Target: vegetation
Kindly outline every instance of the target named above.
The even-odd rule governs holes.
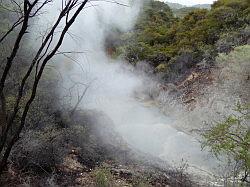
[[[0,119],[0,183],[7,178],[4,174],[15,173],[11,176],[23,177],[23,173],[28,173],[28,177],[40,174],[53,176],[53,184],[63,184],[64,180],[68,180],[68,184],[84,173],[91,179],[90,183],[80,183],[99,186],[112,186],[117,180],[122,179],[125,184],[132,184],[136,186],[156,186],[159,182],[163,185],[182,186],[180,185],[192,186],[189,176],[185,171],[186,165],[175,171],[161,171],[150,165],[148,171],[144,165],[140,167],[127,157],[135,154],[128,149],[125,142],[119,137],[113,129],[112,124],[103,113],[95,111],[78,111],[77,109],[89,85],[87,85],[83,94],[78,96],[77,104],[72,107],[71,103],[61,106],[58,90],[60,79],[55,71],[48,68],[48,64],[54,56],[60,54],[59,50],[63,43],[65,36],[79,15],[83,11],[88,0],[64,0],[57,20],[46,32],[42,33],[44,39],[37,50],[27,40],[34,37],[29,29],[31,24],[39,18],[52,1],[26,0],[0,1]],[[188,87],[188,83],[200,76],[199,72],[216,67],[220,74],[218,79],[224,84],[229,95],[249,103],[249,89],[250,35],[250,5],[249,0],[218,0],[210,8],[204,7],[185,7],[174,4],[179,9],[172,9],[165,3],[158,1],[150,0],[145,4],[134,29],[128,32],[124,33],[114,28],[106,40],[107,53],[114,58],[123,58],[135,66],[142,61],[152,67],[154,74],[159,75],[161,82],[168,83],[169,87],[160,85],[152,88],[158,95],[160,89],[165,90],[173,88],[173,93],[182,86]],[[228,116],[223,120],[214,124],[204,131],[202,135],[204,139],[202,146],[208,149],[218,158],[225,155],[235,164],[232,176],[245,182],[249,182],[250,156],[249,105],[242,105],[238,104],[234,114]],[[43,182],[32,186],[48,186],[48,181]],[[109,162],[108,168],[101,168],[102,162]],[[104,142],[105,137],[110,143]],[[117,147],[113,142],[119,142]],[[193,97],[186,102],[193,101]]]
[[[99,169],[96,171],[95,172],[96,185],[96,187],[108,187],[112,186],[112,176],[109,170],[105,168],[101,169]]]
[[[18,2],[14,1],[6,2],[8,3],[1,2],[1,7],[8,10],[8,13],[14,12],[17,16],[15,21],[12,26],[8,28],[6,32],[1,37],[0,44],[2,44],[15,29],[19,28],[13,41],[10,51],[6,53],[6,57],[3,56],[2,60],[1,69],[0,92],[0,125],[1,130],[0,143],[0,173],[2,173],[7,165],[7,162],[13,147],[18,140],[22,131],[26,124],[26,120],[32,104],[36,98],[39,84],[47,64],[55,55],[58,51],[62,44],[65,36],[70,28],[85,6],[88,0],[82,1],[65,1],[61,11],[56,21],[49,31],[43,34],[44,39],[41,43],[39,48],[35,51],[33,56],[22,66],[22,71],[20,77],[14,74],[10,71],[16,64],[16,58],[20,51],[20,46],[25,39],[25,37],[28,32],[29,25],[40,13],[51,1],[50,0],[46,0],[42,3],[37,0],[31,2],[28,0]],[[64,21],[66,21],[64,26],[63,26],[58,39],[53,45],[52,42],[59,26]],[[10,85],[12,90],[11,97],[6,94],[6,89]],[[35,77],[31,80],[31,84],[27,83],[30,81],[31,77]],[[7,9],[9,5],[11,5],[11,10]],[[17,77],[16,81],[10,80]],[[75,12],[71,15],[73,8]],[[30,89],[25,89],[29,85]],[[12,105],[9,105],[10,101]]]
[[[116,56],[121,56],[133,64],[135,64],[140,61],[146,61],[154,67],[156,73],[159,71],[164,73],[164,78],[169,81],[174,80],[198,64],[203,63],[209,66],[213,65],[215,58],[219,52],[229,52],[233,47],[246,44],[249,37],[250,7],[248,0],[218,0],[212,6],[211,10],[203,9],[195,9],[182,18],[175,18],[171,10],[168,5],[157,1],[151,1],[146,4],[138,21],[135,30],[124,34],[120,37],[122,41],[117,45]]]
[[[249,152],[250,146],[250,120],[249,122],[250,116],[249,93],[250,87],[249,83],[250,59],[250,45],[245,45],[243,46],[236,47],[228,54],[220,54],[216,59],[216,67],[219,69],[218,86],[220,90],[230,96],[230,100],[237,100],[241,101],[236,105],[234,110],[219,121],[205,126],[202,134],[203,140],[202,147],[210,150],[213,155],[219,159],[226,160],[228,161],[227,172],[224,176],[226,180],[238,182],[240,178],[242,182],[249,182],[250,162],[250,156]],[[241,103],[249,103],[247,104],[239,104]]]
[[[182,8],[171,10],[168,5],[157,1],[151,1],[145,5],[140,17],[137,22],[136,29],[127,33],[120,34],[120,42],[116,43],[116,56],[126,59],[129,63],[136,64],[141,61],[151,65],[155,74],[160,74],[164,82],[177,83],[194,71],[203,71],[203,69],[215,67],[219,69],[220,73],[219,80],[223,85],[226,93],[234,97],[249,102],[249,46],[250,30],[250,4],[248,0],[217,0],[211,7],[211,9],[187,8]],[[223,155],[227,155],[231,162],[236,163],[234,170],[232,175],[236,178],[241,177],[244,182],[249,181],[250,154],[249,108],[237,104],[236,115],[230,115],[223,121],[216,123],[211,128],[206,130],[203,135],[204,140],[203,144],[203,148],[209,148],[215,156],[220,157]],[[176,19],[176,12],[180,13]]]
[[[250,146],[250,131],[249,127],[250,121],[250,112],[249,114],[250,105],[244,106],[238,104],[235,110],[238,114],[228,116],[224,121],[217,123],[203,133],[202,135],[204,139],[203,148],[208,147],[214,155],[218,158],[222,155],[228,155],[229,161],[235,164],[234,169],[232,175],[237,178],[240,177],[243,182],[250,182],[248,181],[250,173],[250,150],[249,152]]]

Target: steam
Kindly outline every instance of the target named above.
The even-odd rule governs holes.
[[[86,109],[102,111],[112,120],[115,126],[115,130],[124,138],[131,147],[160,158],[170,163],[178,165],[183,159],[188,161],[190,165],[200,169],[209,170],[216,166],[215,162],[207,153],[200,150],[200,145],[194,136],[183,133],[189,128],[195,127],[196,124],[201,124],[203,115],[192,115],[184,110],[183,107],[165,93],[160,92],[156,94],[160,103],[164,104],[164,110],[167,116],[157,107],[151,103],[147,102],[151,92],[157,91],[156,84],[151,78],[141,73],[134,73],[133,68],[121,60],[115,60],[108,57],[105,51],[104,45],[106,37],[109,35],[113,28],[117,28],[122,31],[128,31],[132,29],[141,10],[143,4],[143,0],[132,1],[128,0],[118,1],[121,5],[100,1],[92,1],[75,23],[66,39],[65,44],[60,51],[66,51],[83,52],[83,54],[75,54],[63,58],[63,66],[61,61],[62,59],[58,59],[58,67],[63,77],[63,85],[60,91],[62,96],[67,95],[69,90],[72,97],[66,98],[62,101],[62,104],[67,103],[74,105],[81,94],[85,93],[84,97],[79,107],[82,109]],[[54,17],[53,11],[48,11],[50,15],[50,19]]]
[[[83,109],[92,109],[104,112],[113,122],[117,131],[127,142],[130,146],[165,160],[171,163],[180,163],[182,159],[188,160],[189,164],[206,170],[211,163],[208,159],[207,155],[200,150],[200,145],[197,140],[193,137],[175,129],[174,125],[176,122],[176,116],[166,116],[156,107],[145,102],[143,97],[148,94],[140,92],[140,88],[144,87],[148,84],[155,84],[152,80],[144,75],[131,71],[132,67],[119,60],[110,59],[106,54],[104,48],[104,42],[112,28],[117,28],[123,31],[128,31],[132,29],[138,15],[142,6],[143,1],[119,1],[119,3],[130,5],[130,7],[123,6],[115,4],[100,2],[95,3],[91,8],[86,9],[82,16],[72,29],[73,35],[78,37],[76,40],[78,46],[65,45],[64,50],[85,51],[86,53],[75,57],[78,63],[66,64],[63,70],[68,75],[64,77],[64,87],[69,88],[76,83],[83,83],[89,85],[89,87],[80,106]],[[72,89],[72,94],[76,100],[78,93],[82,93],[85,89],[85,85]],[[181,112],[175,103],[176,112]],[[138,98],[143,100],[141,103]],[[134,96],[137,92],[137,98]]]

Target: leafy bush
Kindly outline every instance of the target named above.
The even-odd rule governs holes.
[[[250,146],[250,131],[249,127],[250,123],[249,118],[250,120],[250,112],[249,114],[250,105],[243,106],[238,103],[235,110],[238,114],[229,115],[226,119],[222,121],[217,123],[210,128],[204,131],[202,135],[204,139],[202,146],[202,148],[208,147],[213,154],[218,158],[222,155],[227,155],[229,159],[234,160],[237,165],[237,171],[232,171],[236,177],[241,177],[242,182],[249,182],[250,162],[250,154],[249,150]]]
[[[94,171],[94,173],[96,184],[97,187],[111,187],[112,185],[112,175],[108,169],[104,168],[100,169],[96,169],[98,170]]]
[[[248,0],[220,0],[216,1],[210,10],[202,9],[194,9],[182,18],[175,18],[168,5],[158,1],[150,1],[146,4],[136,25],[135,30],[128,32],[130,33],[121,34],[120,38],[122,41],[116,46],[118,54],[115,56],[121,56],[134,65],[139,61],[146,61],[154,67],[156,72],[169,74],[164,77],[177,77],[195,66],[197,63],[204,62],[208,65],[213,65],[218,52],[230,52],[234,47],[247,44],[249,37],[249,33],[248,29],[250,14],[250,5]],[[190,54],[184,53],[183,55],[183,51],[188,51]],[[189,58],[189,60],[184,59]]]

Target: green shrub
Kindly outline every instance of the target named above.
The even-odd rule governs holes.
[[[203,132],[202,135],[203,139],[202,148],[209,148],[212,154],[218,158],[222,155],[226,155],[229,160],[233,160],[236,167],[237,165],[237,170],[232,171],[232,175],[237,178],[240,177],[243,182],[249,182],[250,162],[250,127],[249,129],[250,121],[250,112],[249,114],[250,105],[243,106],[238,103],[235,110],[238,113],[227,116],[225,120],[216,123],[211,127]]]
[[[247,44],[249,36],[249,31],[246,29],[249,24],[250,6],[248,0],[217,0],[210,10],[202,9],[194,9],[182,18],[175,18],[168,5],[158,1],[150,0],[145,6],[136,24],[135,30],[128,32],[130,33],[121,34],[120,38],[121,42],[116,46],[119,56],[123,57],[130,63],[135,64],[139,61],[145,61],[154,67],[157,74],[159,72],[167,75],[164,77],[178,77],[178,74],[185,74],[189,69],[194,67],[198,63],[204,62],[208,65],[213,65],[215,61],[215,58],[219,53],[224,52],[229,53],[234,47]],[[162,64],[166,64],[169,68],[161,68]],[[189,51],[189,54],[182,54],[182,51]],[[161,60],[164,55],[164,61]],[[176,66],[172,64],[176,62]]]
[[[104,168],[100,169],[97,169],[94,173],[96,185],[98,187],[108,187],[112,186],[112,175],[108,169]]]

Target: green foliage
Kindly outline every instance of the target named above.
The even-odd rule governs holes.
[[[250,113],[249,114],[250,105],[243,106],[238,103],[235,110],[239,115],[231,115],[227,117],[224,121],[216,123],[214,126],[204,132],[202,135],[204,139],[202,146],[203,148],[208,147],[211,151],[217,158],[222,155],[225,154],[229,156],[229,158],[233,158],[236,162],[241,164],[240,169],[237,174],[240,175],[243,170],[245,173],[243,179],[247,180],[246,176],[249,175],[250,167],[250,131],[249,127]]]
[[[108,169],[103,168],[101,169],[97,169],[94,174],[95,175],[96,185],[98,187],[108,187],[112,186],[111,183],[112,179],[112,175]]]
[[[192,57],[192,61],[183,66],[191,68],[201,61],[205,61],[209,64],[213,63],[215,58],[219,52],[228,52],[237,46],[247,44],[248,33],[242,34],[242,31],[249,25],[250,11],[250,4],[248,0],[219,0],[212,6],[211,10],[194,8],[191,10],[189,9],[187,14],[181,18],[176,18],[167,4],[156,1],[150,1],[146,4],[136,25],[135,30],[124,34],[120,38],[121,42],[116,46],[117,50],[116,56],[121,56],[130,62],[134,64],[139,61],[147,61],[158,71],[159,65],[164,64],[165,67],[169,66],[175,68],[180,64],[179,56],[185,55],[187,50]],[[171,69],[165,68],[167,74]]]
[[[169,45],[172,41],[171,36],[175,36],[173,35],[174,29],[169,29],[176,20],[173,15],[170,8],[166,4],[162,2],[156,1],[149,1],[145,6],[133,32],[125,33],[121,38],[122,42],[119,42],[123,45],[117,46],[118,50],[118,54],[121,55],[131,63],[135,63],[141,60],[145,60],[150,61],[159,55],[163,55],[166,56],[165,62],[169,61],[168,55],[165,49],[166,45],[164,44],[169,43]],[[156,66],[159,64],[155,64],[155,68]]]

